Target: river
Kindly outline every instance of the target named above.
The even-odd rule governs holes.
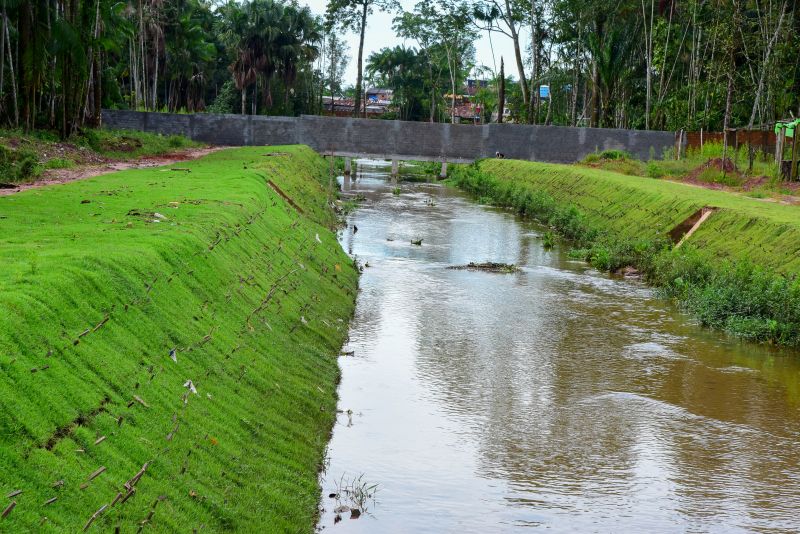
[[[344,196],[365,196],[339,237],[343,248],[365,266],[349,341],[340,360],[339,410],[322,479],[320,530],[338,532],[501,532],[541,528],[553,532],[800,532],[800,354],[746,343],[701,328],[639,281],[600,274],[582,262],[570,260],[564,246],[544,250],[541,227],[504,211],[475,203],[460,192],[436,183],[392,182],[384,169],[362,161],[357,176],[342,182]],[[471,262],[493,261],[518,264],[521,272],[506,274],[447,269]],[[357,520],[343,506],[360,508]]]

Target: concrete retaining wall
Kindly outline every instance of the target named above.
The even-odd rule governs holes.
[[[478,126],[313,116],[283,117],[201,114],[188,115],[110,110],[105,110],[102,118],[107,128],[140,130],[165,134],[180,134],[196,140],[214,144],[236,146],[290,144],[305,144],[324,154],[356,155],[404,159],[467,161],[494,156],[497,151],[512,159],[565,163],[574,162],[597,150],[616,149],[626,150],[640,159],[647,159],[653,154],[659,158],[665,149],[674,146],[674,134],[670,132],[500,124]]]

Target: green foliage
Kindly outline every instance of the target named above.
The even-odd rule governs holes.
[[[207,109],[208,113],[227,114],[232,114],[238,112],[241,100],[240,93],[236,88],[233,80],[226,80],[220,89],[218,94],[212,103]]]
[[[18,183],[28,181],[36,177],[40,171],[38,156],[35,152],[29,149],[25,148],[12,149],[0,144],[0,177],[0,181],[6,181],[12,183]]]
[[[546,231],[542,236],[542,246],[546,249],[552,249],[555,244],[555,234],[550,231]]]
[[[17,507],[2,521],[3,532],[79,532],[93,513],[111,502],[143,465],[147,466],[129,499],[106,509],[91,527],[97,531],[134,530],[148,517],[148,528],[167,532],[201,527],[213,532],[270,530],[311,532],[314,528],[319,494],[317,477],[336,410],[337,354],[345,338],[357,288],[357,272],[332,233],[337,220],[327,201],[327,165],[307,147],[273,147],[288,157],[270,157],[259,147],[225,151],[184,164],[192,173],[155,169],[132,170],[0,198],[0,375],[0,463],[3,467],[0,488],[3,496],[20,489]],[[265,183],[271,179],[298,208]],[[59,499],[44,509],[42,503],[54,497]],[[106,470],[89,480],[100,467]]]
[[[145,132],[126,130],[122,131],[101,129],[85,129],[69,140],[76,144],[90,149],[103,156],[122,159],[153,155],[163,154],[179,149],[202,146],[200,144],[182,136],[173,135],[167,136]]]
[[[75,166],[75,162],[69,159],[65,158],[53,158],[44,163],[44,169],[64,169],[71,168]]]

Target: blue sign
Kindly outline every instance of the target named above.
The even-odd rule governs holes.
[[[550,89],[549,85],[541,85],[539,88],[539,97],[543,99],[549,99],[550,97]]]

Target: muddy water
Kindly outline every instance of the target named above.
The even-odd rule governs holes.
[[[341,357],[340,410],[329,450],[329,464],[323,479],[321,528],[338,532],[499,532],[538,528],[556,532],[800,532],[800,355],[739,342],[699,328],[637,281],[610,278],[568,258],[564,249],[543,250],[539,228],[501,210],[477,205],[458,192],[436,184],[400,183],[401,195],[396,195],[387,175],[362,165],[360,175],[344,184],[345,194],[368,197],[352,215],[340,241],[347,251],[366,264],[348,349],[354,354]],[[487,260],[519,264],[523,271],[511,275],[446,269],[450,266]],[[353,506],[353,489],[378,485],[373,497],[360,504],[365,513],[355,520],[336,506]]]

